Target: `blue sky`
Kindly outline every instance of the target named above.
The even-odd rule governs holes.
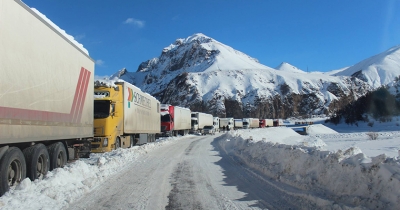
[[[84,45],[90,55],[96,62],[95,75],[110,75],[123,68],[132,72],[136,71],[140,63],[160,55],[163,48],[168,46],[179,38],[185,38],[196,33],[202,33],[250,56],[258,59],[262,64],[275,68],[282,62],[287,62],[305,71],[329,71],[356,64],[358,62],[400,44],[400,1],[394,0],[250,0],[167,0],[22,0],[25,4],[38,10]]]

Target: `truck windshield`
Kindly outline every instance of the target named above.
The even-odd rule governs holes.
[[[167,115],[161,115],[161,122],[171,122],[172,120],[171,119],[171,115],[169,114],[165,114]]]
[[[96,119],[103,118],[107,118],[110,114],[110,107],[111,101],[107,100],[95,100],[94,103],[94,118]]]

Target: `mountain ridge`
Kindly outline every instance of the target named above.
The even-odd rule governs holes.
[[[183,39],[178,39],[173,43],[163,49],[160,56],[141,63],[135,73],[124,69],[115,73],[110,79],[116,77],[127,81],[158,98],[161,102],[188,107],[195,111],[205,111],[222,117],[232,115],[236,117],[247,116],[266,118],[274,118],[290,116],[301,116],[313,114],[329,114],[347,103],[355,100],[373,88],[368,82],[359,77],[342,75],[335,75],[348,70],[348,68],[331,74],[305,72],[287,63],[283,63],[280,68],[276,69],[260,64],[257,59],[251,57],[203,34],[198,33]]]

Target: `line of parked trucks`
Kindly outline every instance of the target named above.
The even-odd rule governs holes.
[[[168,136],[185,135],[192,133],[204,134],[204,129],[211,126],[217,132],[222,128],[249,128],[275,126],[269,119],[262,120],[247,118],[236,121],[232,118],[220,118],[201,112],[192,112],[187,108],[160,103],[156,98],[142,91],[137,87],[124,81],[94,81],[94,62],[88,53],[46,19],[19,0],[3,0],[0,9],[0,46],[0,102],[0,196],[27,177],[33,180],[43,178],[48,171],[65,165],[69,159],[88,157],[91,152],[99,153],[155,141],[158,135]]]

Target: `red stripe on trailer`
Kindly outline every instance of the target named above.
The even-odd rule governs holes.
[[[82,107],[83,107],[86,95],[91,72],[82,67],[80,73],[73,101],[71,107],[70,113],[65,113],[44,111],[25,109],[8,107],[4,107],[0,106],[0,119],[20,120],[27,121],[31,120],[32,121],[37,121],[60,122],[70,122],[77,123],[80,118],[82,114]],[[77,115],[76,120],[74,120],[74,115]]]
[[[79,106],[78,111],[77,109],[78,114],[76,120],[76,122],[80,122],[82,114],[85,101],[87,91],[88,83],[89,85],[90,76],[91,72],[85,69],[82,66],[82,70],[83,68],[85,72],[85,79],[84,79],[82,92],[80,102],[78,102]]]

